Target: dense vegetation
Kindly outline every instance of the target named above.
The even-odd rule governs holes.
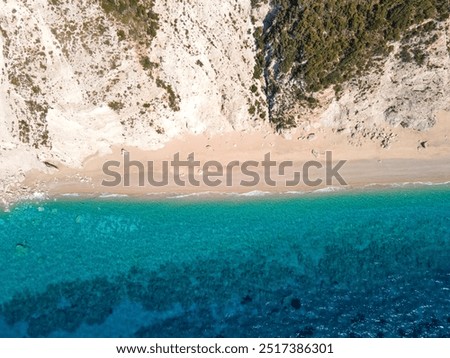
[[[296,102],[309,107],[317,106],[314,93],[333,86],[338,94],[344,82],[362,75],[384,61],[393,48],[392,42],[401,41],[399,57],[403,62],[412,62],[419,66],[426,65],[427,47],[438,38],[434,32],[437,22],[447,19],[450,13],[449,0],[328,0],[324,1],[310,0],[270,0],[271,10],[264,22],[264,27],[256,28],[254,35],[258,49],[254,74],[254,79],[260,79],[264,74],[265,88],[271,122],[280,130],[297,126],[295,119],[286,112]],[[268,0],[251,0],[252,7],[257,7]]]
[[[272,0],[273,15],[266,26],[266,30],[257,29],[255,36],[259,52],[255,69],[255,77],[259,78],[270,60],[276,59],[278,75],[288,74],[302,83],[302,91],[315,92],[333,85],[337,85],[368,69],[379,59],[384,58],[390,52],[389,42],[400,39],[412,25],[419,24],[428,19],[443,20],[449,17],[449,0],[328,0],[324,1],[310,0]],[[416,54],[416,62],[421,63],[420,54]],[[254,7],[262,0],[252,0]],[[272,51],[268,57],[268,47]]]
[[[152,39],[156,36],[156,32],[159,27],[158,23],[159,19],[159,15],[153,11],[154,4],[153,0],[99,0],[101,6],[106,13],[111,15],[124,25],[124,29],[119,30],[118,35],[119,39],[124,40],[128,36],[139,42],[142,45],[149,45]]]

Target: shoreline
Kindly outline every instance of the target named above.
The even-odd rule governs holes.
[[[182,200],[199,202],[208,201],[213,201],[217,202],[235,200],[255,200],[269,198],[286,198],[319,197],[332,195],[374,193],[404,190],[416,190],[448,187],[450,190],[450,181],[445,182],[411,182],[384,184],[373,183],[360,187],[337,187],[333,186],[307,191],[262,191],[256,190],[245,192],[232,192],[234,191],[214,192],[208,191],[204,192],[180,193],[156,193],[144,195],[136,194],[116,194],[106,193],[85,195],[87,194],[71,193],[56,195],[44,199],[44,201],[82,201],[86,199],[100,201],[116,201],[151,202],[184,201]]]
[[[17,180],[0,194],[0,209],[24,201],[43,198],[57,198],[72,195],[89,198],[126,195],[134,198],[196,196],[212,195],[221,197],[234,194],[249,197],[258,193],[285,194],[291,192],[301,192],[330,191],[337,187],[346,191],[363,189],[368,186],[403,186],[407,183],[450,183],[450,112],[439,113],[437,125],[424,133],[402,128],[390,128],[397,138],[388,149],[382,148],[379,143],[367,139],[359,146],[350,143],[348,134],[338,133],[331,128],[310,129],[312,140],[305,139],[305,132],[300,128],[284,135],[266,132],[230,132],[217,135],[199,134],[186,134],[169,142],[161,149],[147,150],[123,145],[110,148],[110,153],[105,155],[90,154],[79,169],[65,166],[63,162],[49,159],[46,169],[33,169],[25,173],[23,180]],[[189,161],[193,154],[201,167],[207,162],[216,161],[225,166],[234,161],[244,162],[251,161],[262,162],[268,153],[278,166],[270,168],[270,175],[275,183],[275,187],[259,182],[251,186],[238,185],[249,178],[240,170],[232,171],[232,182],[213,187],[206,185],[204,181],[198,186],[179,187],[172,182],[162,187],[147,185],[139,186],[139,176],[137,170],[130,170],[130,187],[119,185],[113,188],[103,186],[102,181],[108,179],[103,170],[104,164],[109,161],[124,163],[124,153],[128,153],[131,160],[146,164],[150,161],[155,163],[153,173],[157,181],[162,177],[162,162],[170,162],[177,153],[181,161]],[[292,179],[302,166],[312,161],[325,165],[328,161],[333,166],[342,161],[347,161],[339,172],[349,186],[342,186],[336,181],[312,187],[305,184],[303,180],[294,186],[286,186],[286,179]],[[324,170],[317,169],[310,172],[313,179],[325,179]],[[267,172],[260,166],[254,169],[259,178],[267,179]],[[279,164],[288,161],[293,165],[280,175]],[[187,168],[180,171],[181,177],[187,181],[188,175]],[[198,179],[204,177],[202,170],[198,169],[193,175]],[[332,151],[332,161],[327,160],[326,153]],[[168,176],[175,174],[173,168],[169,168]]]
[[[332,196],[374,194],[387,193],[391,192],[396,193],[400,192],[439,189],[450,190],[450,181],[445,182],[411,182],[383,184],[372,183],[361,187],[327,187],[310,191],[266,191],[232,192],[198,192],[186,194],[166,193],[159,193],[149,194],[145,196],[136,194],[114,194],[104,193],[100,194],[96,193],[89,194],[69,193],[47,196],[42,193],[37,193],[36,197],[24,199],[13,203],[7,207],[0,206],[0,213],[7,213],[16,207],[23,205],[39,205],[52,202],[75,202],[94,201],[106,203],[106,202],[153,203],[163,203],[176,202],[193,203],[216,202],[246,202],[262,200],[287,200],[307,198],[322,198]]]

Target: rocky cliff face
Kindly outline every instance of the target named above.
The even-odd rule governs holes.
[[[156,36],[139,35],[149,38],[136,38],[135,33],[139,24],[130,26],[126,17],[136,15],[102,6],[105,1],[87,0],[82,1],[46,0],[29,1],[18,0],[5,2],[0,7],[1,34],[0,39],[1,96],[0,107],[0,150],[3,156],[11,155],[6,152],[21,149],[43,158],[51,157],[69,165],[79,165],[87,155],[106,150],[110,145],[123,143],[148,148],[154,147],[183,132],[216,132],[235,129],[248,129],[256,125],[247,112],[253,95],[249,90],[252,80],[252,69],[254,65],[252,11],[248,1],[173,1],[143,2],[146,12],[150,9],[159,16]]]
[[[337,93],[332,88],[313,95],[318,102],[312,107],[297,102],[292,93],[292,82],[287,78],[275,78],[271,72],[275,63],[270,64],[261,79],[255,79],[254,72],[257,55],[254,32],[273,11],[268,3],[254,8],[254,2],[247,0],[158,0],[154,1],[108,0],[4,0],[0,6],[0,164],[3,170],[0,192],[8,190],[8,177],[16,183],[29,168],[45,169],[44,162],[50,160],[70,166],[79,166],[87,156],[108,151],[113,144],[154,148],[183,133],[216,133],[235,130],[269,130],[270,113],[292,117],[300,131],[312,125],[334,128],[337,134],[347,135],[353,144],[360,144],[360,137],[367,137],[387,147],[391,138],[388,130],[380,129],[386,125],[425,130],[434,124],[437,110],[450,109],[449,93],[449,22],[440,22],[426,33],[426,42],[422,32],[392,44],[394,50],[371,71],[344,84]],[[281,89],[273,99],[268,84],[272,81]],[[417,47],[425,56],[419,60],[411,55]]]
[[[433,1],[421,3],[386,1],[381,4],[375,1],[359,4],[355,1],[331,2],[290,2],[286,0],[273,0],[271,10],[267,15],[263,26],[255,35],[258,46],[257,60],[260,67],[258,71],[265,83],[270,119],[279,131],[312,125],[333,127],[337,133],[349,134],[350,143],[360,144],[359,136],[367,137],[380,141],[383,147],[387,147],[390,140],[389,129],[381,131],[380,126],[400,127],[421,131],[426,130],[436,123],[435,115],[440,110],[447,110],[450,105],[448,88],[450,51],[449,36],[449,15],[450,7],[447,2]]]
[[[381,60],[378,66],[368,73],[345,83],[337,94],[333,88],[313,95],[318,101],[315,108],[297,105],[287,85],[287,90],[281,92],[274,102],[274,111],[281,111],[293,115],[300,128],[307,127],[312,124],[334,128],[337,133],[348,136],[349,142],[358,146],[365,139],[377,142],[386,149],[393,138],[388,128],[401,127],[424,131],[435,125],[437,113],[442,110],[450,110],[450,62],[449,21],[437,24],[435,30],[417,36],[413,36],[393,45],[393,50],[388,57]],[[423,62],[419,63],[412,58],[404,58],[406,51],[419,51],[424,54]]]

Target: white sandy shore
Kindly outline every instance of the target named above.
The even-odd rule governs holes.
[[[154,151],[146,151],[131,147],[113,147],[111,155],[87,157],[81,169],[68,168],[56,163],[58,170],[52,169],[49,174],[34,170],[27,173],[21,187],[28,188],[31,193],[43,193],[47,197],[75,196],[100,197],[123,195],[142,198],[158,198],[162,196],[181,197],[185,195],[207,193],[211,195],[223,193],[250,193],[246,195],[265,193],[311,192],[321,190],[355,189],[380,185],[392,185],[406,183],[444,183],[450,181],[450,115],[442,112],[436,126],[427,132],[419,132],[402,128],[396,129],[397,139],[388,149],[379,148],[379,145],[368,140],[359,147],[347,143],[347,135],[333,133],[331,130],[316,130],[314,140],[298,140],[299,134],[294,132],[290,139],[275,134],[247,133],[233,132],[217,136],[197,135],[187,135],[171,142],[162,149]],[[183,187],[171,183],[163,187],[155,187],[147,184],[141,188],[138,184],[138,173],[131,171],[131,184],[128,188],[123,185],[108,187],[102,185],[102,180],[112,180],[101,170],[106,161],[115,160],[123,164],[123,150],[128,151],[131,160],[141,161],[147,167],[147,161],[153,161],[157,172],[160,171],[162,161],[171,161],[176,153],[180,153],[180,158],[185,161],[192,152],[202,165],[207,161],[218,161],[224,166],[233,161],[263,161],[266,153],[270,153],[273,161],[293,161],[294,169],[286,171],[285,177],[278,175],[278,168],[273,168],[271,177],[277,182],[275,186],[268,185],[263,182],[251,187],[242,186],[240,182],[249,178],[237,170],[233,170],[233,184],[227,187],[223,176],[223,184],[213,188],[203,183],[199,186],[187,185]],[[286,186],[285,181],[293,178],[293,170],[298,171],[306,162],[314,160],[325,163],[325,151],[332,151],[334,163],[343,160],[347,161],[340,172],[348,185],[342,186],[336,180],[330,185],[308,186],[303,183],[294,187]],[[311,170],[311,179],[324,178],[323,171]],[[187,182],[187,170],[181,170],[182,179]],[[197,179],[202,179],[202,174],[197,168],[195,172]],[[260,165],[257,171],[263,179],[263,169]],[[420,147],[422,142],[427,142],[426,148]],[[156,179],[160,178],[160,173],[155,173]]]

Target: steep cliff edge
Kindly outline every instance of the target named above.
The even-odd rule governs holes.
[[[381,146],[388,147],[389,134],[383,135],[375,128],[385,124],[422,131],[435,125],[437,111],[450,109],[450,100],[448,86],[450,62],[449,25],[450,4],[440,0],[418,1],[397,1],[393,0],[360,2],[351,0],[320,2],[307,0],[303,1],[273,0],[263,26],[257,29],[255,36],[258,47],[256,76],[264,80],[271,122],[280,130],[309,126],[311,124],[334,127],[337,132],[350,134],[349,140],[359,145],[358,136],[367,134],[380,141]]]
[[[253,94],[250,89],[254,64],[254,46],[252,16],[259,16],[248,1],[129,1],[89,0],[77,1],[51,0],[16,0],[1,3],[0,10],[0,163],[3,170],[0,192],[12,191],[11,186],[20,181],[24,173],[32,168],[46,170],[45,160],[77,168],[88,155],[107,152],[112,144],[127,145],[150,149],[159,147],[170,139],[184,133],[216,133],[235,130],[249,130],[267,125],[250,118],[249,107]]]
[[[290,67],[280,74],[281,63],[273,53],[281,40],[258,43],[258,38],[275,23],[281,1],[219,0],[157,0],[153,1],[119,0],[7,0],[0,5],[0,168],[0,197],[9,198],[26,189],[19,186],[27,171],[37,169],[45,172],[53,169],[49,164],[80,167],[87,156],[107,153],[113,145],[134,146],[143,149],[159,148],[171,139],[186,133],[216,134],[232,131],[277,131],[306,140],[311,129],[332,128],[337,136],[346,136],[353,145],[360,146],[367,142],[374,142],[387,149],[396,139],[390,128],[399,127],[422,131],[434,126],[438,111],[450,109],[449,76],[449,19],[435,19],[433,14],[387,43],[391,51],[376,59],[377,66],[344,80],[338,87],[332,85],[313,88],[298,95],[303,82],[293,75]],[[289,65],[296,65],[294,57]],[[254,73],[260,65],[260,73]]]

